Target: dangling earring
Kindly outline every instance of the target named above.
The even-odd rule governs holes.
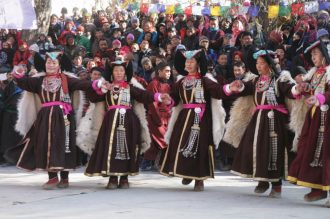
[[[322,62],[322,66],[325,66],[326,62],[325,63],[325,58],[323,58]]]
[[[127,80],[127,76],[126,74],[124,79],[125,79],[126,82]]]

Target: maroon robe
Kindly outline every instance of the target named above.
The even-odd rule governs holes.
[[[330,110],[325,111],[325,118],[324,137],[319,160],[322,166],[312,166],[311,163],[313,162],[317,146],[319,131],[321,123],[321,111],[320,107],[312,107],[306,115],[305,121],[302,129],[298,144],[298,150],[297,155],[290,167],[289,172],[288,180],[298,185],[321,190],[330,191],[330,124],[329,120],[330,116]],[[324,80],[319,82],[318,86],[324,86],[324,93],[325,101],[324,105],[330,105],[330,86],[327,78],[328,70],[327,71]],[[314,95],[314,89],[310,95]],[[314,73],[314,75],[318,73]]]
[[[120,113],[120,109],[115,109],[107,110],[102,123],[95,146],[95,148],[85,171],[85,175],[90,176],[114,176],[133,175],[137,175],[139,171],[139,156],[141,148],[141,127],[139,119],[132,108],[126,109],[124,126],[126,134],[125,135],[129,159],[120,159],[116,158],[117,152],[117,133]],[[154,100],[154,94],[148,91],[142,90],[131,85],[129,89],[131,99],[130,100],[130,106],[135,100],[145,104],[151,104]],[[118,105],[119,98],[115,99],[113,94],[109,90],[104,96],[88,96],[92,102],[103,101],[105,100],[106,104],[106,108]]]
[[[152,141],[150,148],[146,151],[144,155],[144,159],[149,160],[155,160],[156,157],[160,149],[164,149],[167,145],[164,140],[164,136],[167,130],[168,123],[171,113],[171,111],[169,107],[163,103],[158,103],[154,102],[154,103],[148,105],[148,112],[147,119],[151,137]],[[170,85],[165,81],[156,77],[148,86],[146,89],[155,93],[170,93]]]
[[[26,135],[22,142],[23,150],[17,163],[18,167],[28,170],[34,170],[38,169],[50,171],[58,171],[74,169],[77,165],[77,148],[75,142],[76,137],[75,128],[75,112],[72,110],[68,116],[68,120],[70,121],[69,144],[70,153],[65,153],[65,135],[64,112],[60,106],[52,106],[48,107],[42,107],[38,113],[37,118],[30,130]],[[45,103],[57,101],[61,101],[60,94],[60,89],[53,93],[47,91],[42,88],[42,85],[44,77],[25,77],[16,79],[18,86],[24,90],[37,94],[40,99],[42,104]],[[68,82],[69,94],[76,90],[84,90],[88,92],[94,92],[92,86],[91,82],[68,77]]]
[[[252,178],[259,181],[277,182],[283,177],[285,165],[285,149],[289,147],[288,138],[287,134],[288,114],[286,114],[277,110],[263,109],[255,111],[252,118],[247,127],[237,149],[232,167],[232,173],[244,177]],[[266,95],[266,91],[257,92],[256,87],[257,77],[256,79],[246,82],[244,91],[237,96],[254,95],[254,102],[256,106],[261,105],[268,105]],[[270,131],[269,125],[270,121],[268,115],[272,110],[274,114],[274,132],[277,136],[276,157],[276,169],[269,168],[271,164],[271,153],[273,153],[271,146]],[[287,82],[277,82],[279,95],[275,97],[278,104],[285,105],[285,97],[294,98],[291,92],[291,88],[295,85]]]
[[[187,145],[195,117],[194,109],[182,109],[179,114],[174,126],[169,145],[162,159],[162,163],[160,173],[167,176],[175,176],[189,179],[202,180],[214,177],[214,146],[212,128],[212,121],[211,102],[210,98],[220,99],[225,96],[222,86],[206,77],[201,79],[204,92],[205,105],[205,111],[199,123],[200,132],[198,141],[194,142],[194,146],[198,148],[196,156],[192,157],[185,157],[182,152],[182,151]],[[192,90],[185,90],[183,83],[184,79],[180,79],[173,87],[171,91],[171,96],[177,106],[180,101],[184,104],[192,104],[196,103]]]

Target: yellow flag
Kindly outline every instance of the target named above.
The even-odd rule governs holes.
[[[210,10],[211,8],[210,12],[211,16],[220,16],[221,15],[220,10],[220,6],[211,6]]]
[[[166,12],[164,13],[169,14],[174,14],[175,9],[175,5],[170,5],[166,6]]]
[[[270,5],[268,8],[268,18],[270,19],[278,17],[279,11],[279,5]]]

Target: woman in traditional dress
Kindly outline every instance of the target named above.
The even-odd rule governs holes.
[[[301,85],[300,93],[308,98],[304,102],[309,105],[310,108],[305,117],[305,121],[299,139],[297,155],[290,167],[288,180],[298,185],[311,188],[311,191],[303,197],[305,201],[310,202],[325,199],[330,188],[330,136],[329,121],[328,121],[330,114],[329,108],[330,100],[330,61],[327,48],[322,41],[317,41],[305,50],[305,56],[311,61],[314,66],[307,74],[298,76],[297,80]],[[330,207],[330,200],[328,200],[325,206]]]
[[[220,98],[225,96],[222,87],[210,73],[205,76],[207,69],[207,62],[204,51],[200,50],[190,51],[181,51],[177,50],[175,57],[175,67],[181,75],[185,75],[182,79],[178,80],[173,87],[170,94],[176,107],[173,111],[165,138],[169,144],[163,158],[160,173],[167,176],[175,176],[183,178],[182,184],[187,185],[195,179],[195,191],[204,191],[204,180],[214,177],[214,145],[218,145],[223,134],[224,126],[225,113],[222,107]],[[212,97],[217,100],[211,100]]]
[[[275,53],[271,51],[261,50],[253,55],[257,61],[256,66],[259,76],[247,82],[235,81],[228,85],[224,86],[224,89],[228,95],[234,93],[238,96],[242,96],[253,95],[253,103],[254,113],[245,130],[237,150],[232,167],[232,173],[243,177],[252,178],[259,182],[254,191],[259,194],[268,191],[270,181],[272,185],[272,189],[269,195],[271,197],[281,197],[281,180],[284,174],[285,165],[285,149],[288,145],[287,132],[286,126],[288,122],[288,111],[285,105],[285,97],[293,98],[295,97],[292,92],[295,88],[289,72],[282,72],[280,77],[274,66],[273,60]],[[231,115],[231,120],[237,120],[236,115]],[[241,116],[248,116],[246,113]]]
[[[52,189],[56,187],[63,188],[67,188],[69,185],[68,177],[69,171],[76,168],[77,160],[77,149],[75,143],[75,117],[79,117],[78,107],[71,106],[79,102],[79,95],[73,91],[80,90],[94,92],[90,81],[80,80],[71,74],[63,71],[72,69],[71,61],[66,56],[59,52],[46,53],[45,65],[45,73],[40,73],[32,77],[26,76],[21,68],[14,69],[13,75],[16,79],[18,86],[26,91],[22,99],[18,105],[19,117],[16,127],[24,137],[22,144],[22,150],[15,150],[7,155],[15,157],[19,154],[17,167],[31,171],[36,170],[44,170],[48,172],[49,180],[43,186],[44,189]],[[60,172],[61,180],[58,179],[58,172]]]
[[[105,187],[108,189],[114,189],[118,188],[125,189],[129,188],[128,175],[137,175],[139,171],[139,156],[141,149],[141,145],[150,145],[150,136],[147,125],[143,104],[149,104],[153,102],[159,102],[170,103],[170,99],[169,95],[145,91],[142,85],[137,82],[135,78],[132,78],[132,64],[120,61],[111,63],[110,76],[105,79],[111,82],[103,81],[95,81],[94,86],[100,89],[100,96],[90,96],[91,101],[105,101],[106,112],[97,138],[95,146],[85,172],[86,176],[110,176],[108,185]],[[118,176],[120,177],[118,184]]]

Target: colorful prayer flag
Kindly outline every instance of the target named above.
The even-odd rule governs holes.
[[[221,15],[220,6],[211,6],[210,10],[211,8],[210,12],[211,10],[211,16],[220,16]]]
[[[279,13],[279,5],[269,5],[268,8],[268,18],[271,19],[278,17]]]
[[[174,14],[175,10],[175,5],[168,5],[167,4],[165,13],[168,14]]]
[[[298,15],[299,16],[304,14],[304,4],[302,3],[295,3],[297,4],[292,4],[291,6],[292,10],[292,14],[294,15]]]

